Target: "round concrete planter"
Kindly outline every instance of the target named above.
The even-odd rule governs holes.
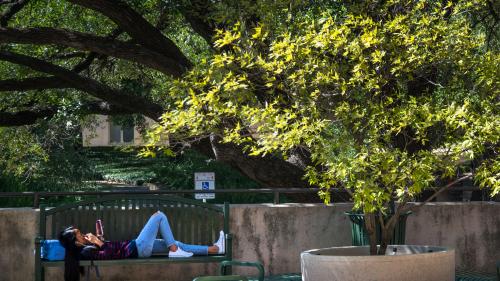
[[[336,247],[305,251],[301,255],[301,268],[303,281],[420,281],[424,280],[429,281],[451,281],[455,280],[455,257],[454,250],[441,247],[429,246],[396,245],[388,247],[387,255],[383,256],[369,256],[369,247],[365,246],[353,247]]]

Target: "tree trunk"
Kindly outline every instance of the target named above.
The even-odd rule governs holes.
[[[303,187],[311,187],[303,178],[304,174],[303,169],[276,156],[269,156],[259,157],[249,156],[242,152],[242,148],[233,144],[220,143],[220,137],[212,135],[210,141],[216,160],[227,164],[238,170],[245,175],[266,187],[282,188]]]
[[[303,188],[312,187],[303,179],[305,168],[311,162],[308,162],[310,158],[305,152],[298,152],[287,161],[277,156],[252,157],[244,153],[242,148],[233,144],[225,144],[220,142],[220,138],[213,135],[209,138],[204,138],[194,143],[191,143],[191,148],[210,158],[214,158],[219,162],[225,163],[266,188]],[[317,193],[291,193],[286,195],[286,198],[294,202],[309,203],[320,203],[322,202]],[[346,193],[337,192],[332,194],[332,199],[336,201],[344,202],[349,200],[349,195]]]
[[[383,218],[383,219],[387,221],[387,224],[383,227],[381,229],[381,242],[380,246],[378,250],[378,255],[385,255],[386,253],[387,247],[393,237],[395,227],[399,220],[399,216],[399,214],[397,213],[388,218],[389,219]],[[398,216],[398,217],[394,218],[392,217],[397,216]]]
[[[370,255],[376,255],[377,253],[377,248],[376,227],[376,215],[373,213],[365,213],[365,227],[369,237],[370,247]]]
[[[377,255],[385,255],[389,241],[390,241],[391,237],[389,237],[387,229],[383,228],[380,230],[382,231],[381,236],[381,242]]]

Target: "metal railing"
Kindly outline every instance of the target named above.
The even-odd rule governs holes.
[[[180,190],[148,190],[126,191],[84,191],[62,192],[13,192],[0,192],[0,198],[33,197],[33,208],[38,208],[40,204],[41,199],[53,197],[66,196],[95,196],[126,195],[134,194],[141,195],[148,194],[152,195],[173,194],[179,194],[184,195],[184,194],[207,193],[222,193],[235,194],[239,193],[256,194],[274,194],[273,201],[274,204],[280,204],[280,194],[305,194],[316,193],[321,190],[318,188],[260,188],[258,189],[227,189],[205,190],[184,189]],[[333,193],[336,192],[346,192],[341,188],[330,188],[329,191]]]

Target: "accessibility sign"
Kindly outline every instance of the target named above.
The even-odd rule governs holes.
[[[202,172],[198,173],[195,173],[195,190],[215,190],[215,173],[211,172]],[[215,199],[215,193],[195,193],[195,199]]]

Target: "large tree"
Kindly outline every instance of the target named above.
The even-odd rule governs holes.
[[[294,3],[296,1],[212,1],[206,0],[166,1],[152,0],[144,1],[106,0],[102,1],[80,0],[19,0],[15,1],[0,1],[0,104],[0,127],[12,127],[0,130],[0,137],[11,143],[8,147],[3,147],[0,152],[6,162],[13,164],[12,159],[28,158],[27,143],[33,143],[31,150],[43,155],[44,142],[38,139],[50,139],[48,128],[58,127],[63,132],[65,127],[72,132],[84,116],[91,114],[105,114],[110,115],[133,114],[143,115],[159,121],[162,114],[174,105],[169,93],[175,79],[182,79],[192,68],[219,52],[212,47],[212,40],[217,28],[229,27],[238,22],[244,23],[249,31],[260,22],[266,22],[277,29],[284,28],[295,16],[313,13],[328,2]],[[251,157],[245,154],[239,146],[220,143],[218,135],[209,133],[182,140],[183,145],[188,144],[198,150],[232,166],[265,186],[280,187],[291,187],[308,186],[302,178],[309,155],[300,153],[286,161],[274,155],[263,157]],[[14,131],[22,132],[16,139]],[[173,135],[169,138],[175,142],[177,136]]]
[[[496,25],[498,7],[487,1],[473,0],[450,1],[420,0],[374,1],[345,1],[342,9],[327,11],[320,17],[301,18],[277,36],[269,36],[275,31],[264,24],[255,27],[248,35],[243,23],[218,33],[214,45],[221,51],[208,62],[197,67],[173,88],[170,96],[177,104],[164,114],[156,135],[165,132],[188,138],[210,132],[222,137],[224,142],[244,146],[251,155],[280,154],[285,159],[292,158],[299,151],[311,156],[306,177],[310,182],[323,188],[319,195],[327,202],[331,201],[329,190],[332,186],[341,186],[352,195],[355,209],[365,212],[367,230],[371,241],[371,253],[377,253],[375,221],[381,225],[382,242],[377,254],[384,254],[400,215],[414,208],[409,202],[417,200],[424,190],[434,194],[423,202],[428,202],[457,183],[472,178],[481,186],[490,188],[491,195],[500,194],[500,53],[489,27]],[[490,16],[493,24],[478,26],[477,15],[481,18]]]
[[[279,74],[260,67],[260,61],[252,62],[245,68],[230,69],[235,76],[222,80],[211,75],[210,66],[231,66],[231,60],[240,53],[257,60],[292,43],[287,38],[302,34],[305,28],[311,28],[305,22],[325,21],[325,12],[336,18],[342,18],[347,11],[363,11],[363,15],[378,20],[383,20],[385,5],[391,5],[391,13],[403,12],[412,1],[350,1],[318,0],[314,1],[272,0],[242,1],[236,0],[185,0],[169,1],[105,0],[101,1],[81,0],[0,0],[0,128],[0,137],[11,144],[0,148],[0,152],[7,160],[28,158],[30,153],[37,153],[43,157],[42,149],[47,141],[55,138],[47,128],[73,132],[83,116],[95,113],[112,115],[125,114],[141,114],[161,122],[162,113],[177,114],[179,106],[189,105],[191,98],[204,98],[204,89],[199,89],[200,83],[192,86],[196,90],[185,95],[179,94],[188,84],[197,82],[193,77],[201,76],[215,79],[211,83],[220,82],[221,91],[233,96],[235,104],[249,97],[258,104],[289,112],[295,97],[302,97],[294,91],[311,76],[297,84],[280,86],[285,79],[301,77],[299,72],[285,71],[284,66],[300,69],[300,58],[288,48],[283,65],[277,65]],[[200,107],[200,111],[177,122],[170,139],[192,147],[232,166],[265,186],[278,187],[296,187],[310,185],[303,177],[306,167],[314,166],[311,147],[285,139],[280,134],[265,141],[264,146],[275,148],[251,157],[243,149],[246,144],[239,142],[220,142],[232,138],[226,134],[236,130],[248,138],[259,140],[254,132],[261,122],[242,122],[236,118],[210,119],[216,116],[204,116],[207,107]],[[484,48],[497,48],[498,5],[493,1],[478,1],[477,7],[467,11],[471,28],[485,36],[487,43]],[[439,65],[423,69],[412,69],[405,84],[412,96],[441,88],[436,83],[436,75],[446,76]],[[320,89],[330,94],[317,95],[321,99],[313,110],[323,110],[347,84],[324,83]],[[243,71],[249,81],[244,97],[225,82],[239,76]],[[211,126],[196,130],[189,128],[201,115],[212,122]],[[240,49],[233,49],[231,33],[221,31],[234,29],[242,39]],[[380,91],[399,89],[388,72],[387,83],[382,84]],[[328,59],[344,61],[343,71],[348,71],[348,61],[340,55],[332,53]],[[396,143],[403,144],[408,133],[393,137]],[[306,69],[318,75],[331,75],[329,71],[320,72]],[[360,40],[352,35],[340,34],[349,40]],[[305,134],[315,134],[319,128],[310,128]],[[297,135],[305,127],[297,126],[293,131]],[[250,46],[245,38],[259,41]],[[328,168],[323,165],[316,165],[315,171]],[[418,151],[417,142],[412,142],[412,148]],[[361,68],[354,75],[362,74],[365,69]],[[452,8],[446,8],[444,13],[451,13]],[[245,54],[240,52],[247,49],[252,50]],[[275,100],[270,91],[280,99]],[[38,144],[28,149],[30,143]],[[229,104],[229,108],[239,108]]]

